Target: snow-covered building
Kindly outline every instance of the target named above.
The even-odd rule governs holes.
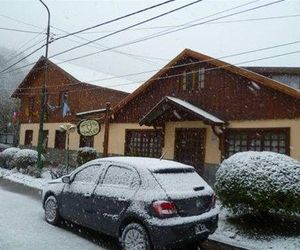
[[[109,86],[116,82],[130,83],[129,81],[74,65],[66,63],[60,63],[57,61],[48,60],[48,66],[46,84],[46,116],[44,126],[45,142],[42,144],[48,148],[65,149],[66,145],[66,133],[59,130],[59,126],[63,124],[70,123],[76,124],[81,119],[76,116],[77,113],[105,108],[108,101],[112,107],[122,100],[128,93],[121,91],[104,87],[102,86]],[[46,59],[42,56],[29,72],[11,96],[15,98],[19,98],[21,102],[19,116],[20,127],[19,140],[20,145],[28,147],[33,147],[37,146],[39,125],[39,120],[41,105],[41,92],[45,79],[44,71]],[[70,149],[75,150],[83,146],[90,146],[95,147],[98,151],[102,151],[103,130],[96,137],[85,137],[81,136],[77,133],[71,133],[70,138]],[[88,83],[86,82],[95,80],[100,81],[101,86]]]
[[[159,157],[163,154],[165,159],[172,159],[195,166],[200,173],[208,178],[213,175],[221,160],[237,152],[244,151],[273,151],[289,155],[300,160],[300,90],[276,80],[243,68],[238,67],[191,50],[187,48],[132,93],[123,99],[113,110],[109,128],[108,152],[112,155],[130,155]]]

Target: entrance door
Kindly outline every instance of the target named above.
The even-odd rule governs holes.
[[[196,168],[197,172],[201,173],[203,169],[205,153],[205,142],[206,128],[177,128],[175,131],[175,139],[174,160],[186,164],[194,166]]]

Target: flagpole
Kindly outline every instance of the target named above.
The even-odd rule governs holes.
[[[41,96],[41,108],[40,112],[39,131],[38,139],[37,152],[38,152],[37,165],[37,166],[40,171],[43,167],[43,163],[41,159],[42,150],[42,146],[44,137],[44,133],[43,129],[44,125],[44,121],[46,105],[45,106],[46,98],[46,86],[48,74],[48,51],[50,32],[50,13],[49,9],[45,3],[41,0],[39,0],[44,6],[46,8],[48,16],[47,31],[46,45],[45,60],[45,64],[44,79]]]

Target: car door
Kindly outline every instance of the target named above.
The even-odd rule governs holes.
[[[62,210],[63,216],[70,220],[74,222],[82,225],[89,226],[92,220],[91,215],[91,209],[92,199],[93,193],[98,183],[100,176],[104,173],[105,167],[103,164],[93,164],[95,165],[90,165],[77,172],[72,178],[72,182],[70,184],[66,184],[63,190],[62,195]]]
[[[109,234],[114,235],[117,229],[123,214],[126,210],[132,201],[132,199],[140,184],[140,180],[137,171],[133,168],[127,166],[123,166],[115,164],[110,164],[105,174],[103,181],[96,188],[94,194],[92,205],[92,209],[96,219],[95,222],[94,228],[105,233]]]

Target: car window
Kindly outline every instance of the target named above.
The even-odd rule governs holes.
[[[139,178],[137,174],[137,173],[132,170],[127,168],[114,165],[113,165],[111,166],[110,166],[104,178],[103,184],[110,185],[115,185],[129,187],[136,187],[139,183]]]
[[[156,171],[153,173],[155,177],[160,184],[166,191],[175,192],[179,191],[180,190],[181,192],[188,191],[192,191],[193,189],[194,188],[202,186],[206,186],[206,184],[202,178],[193,170],[189,169],[161,169],[163,170]]]
[[[82,170],[75,175],[74,182],[95,183],[98,180],[99,176],[103,170],[104,169],[103,165],[93,165],[88,167],[87,167]]]

